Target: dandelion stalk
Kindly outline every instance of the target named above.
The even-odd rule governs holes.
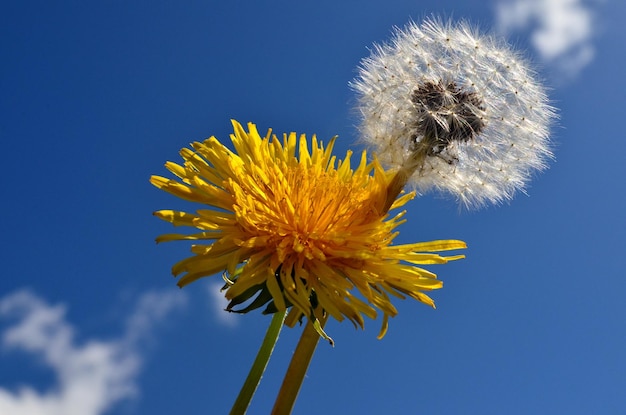
[[[292,358],[276,400],[271,415],[287,415],[291,413],[302,384],[304,378],[317,345],[321,337],[311,320],[308,320]],[[328,314],[321,318],[320,324],[322,329],[325,324]]]
[[[233,415],[245,413],[258,386],[276,344],[285,319],[286,311],[282,311],[274,314],[258,353],[247,377],[231,410],[230,414]]]

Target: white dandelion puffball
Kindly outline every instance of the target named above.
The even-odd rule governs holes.
[[[466,208],[479,207],[490,202],[495,204],[511,199],[517,190],[523,190],[533,172],[543,170],[552,156],[549,141],[549,126],[556,116],[542,87],[524,60],[508,45],[493,36],[480,34],[466,22],[456,24],[427,19],[421,26],[411,22],[403,29],[396,29],[391,43],[375,45],[370,57],[362,60],[357,78],[350,84],[358,94],[357,108],[362,118],[360,128],[363,139],[373,147],[383,163],[406,171],[409,181],[420,194],[432,189],[453,194]]]

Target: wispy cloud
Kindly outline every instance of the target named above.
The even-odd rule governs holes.
[[[237,324],[237,314],[224,311],[229,302],[221,291],[223,284],[213,282],[208,284],[207,285],[207,290],[209,294],[209,303],[218,322],[223,325],[233,327]]]
[[[156,323],[172,310],[183,305],[186,301],[179,291],[168,293],[149,292],[140,297],[134,311],[127,320],[124,334],[117,339],[105,341],[92,339],[82,344],[77,344],[74,327],[65,319],[66,307],[62,305],[51,305],[30,291],[20,291],[0,299],[0,319],[13,319],[13,324],[2,333],[1,344],[4,349],[17,349],[33,354],[55,372],[58,383],[42,393],[30,386],[23,386],[14,391],[0,387],[0,414],[23,415],[99,415],[121,400],[134,396],[138,391],[135,381],[142,363],[139,347],[141,341],[150,335]]]
[[[595,32],[593,11],[588,3],[581,0],[500,0],[496,6],[496,17],[499,30],[507,34],[522,30],[531,30],[531,43],[546,64],[553,66],[561,74],[571,78],[577,75],[594,57],[594,48],[592,42]]]

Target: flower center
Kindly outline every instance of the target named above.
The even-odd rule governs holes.
[[[467,142],[479,134],[485,126],[484,112],[485,108],[482,99],[477,93],[460,89],[454,81],[445,82],[441,80],[436,83],[430,81],[420,85],[412,92],[411,98],[415,111],[415,120],[413,137],[415,146],[414,151],[424,153],[428,156],[439,156],[453,141],[462,142]]]

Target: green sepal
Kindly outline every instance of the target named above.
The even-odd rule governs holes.
[[[243,314],[261,307],[273,299],[265,284],[261,284],[250,288],[240,295],[232,299],[226,308],[227,311]],[[242,309],[236,310],[232,308],[247,301],[258,293],[258,294],[250,304]]]

